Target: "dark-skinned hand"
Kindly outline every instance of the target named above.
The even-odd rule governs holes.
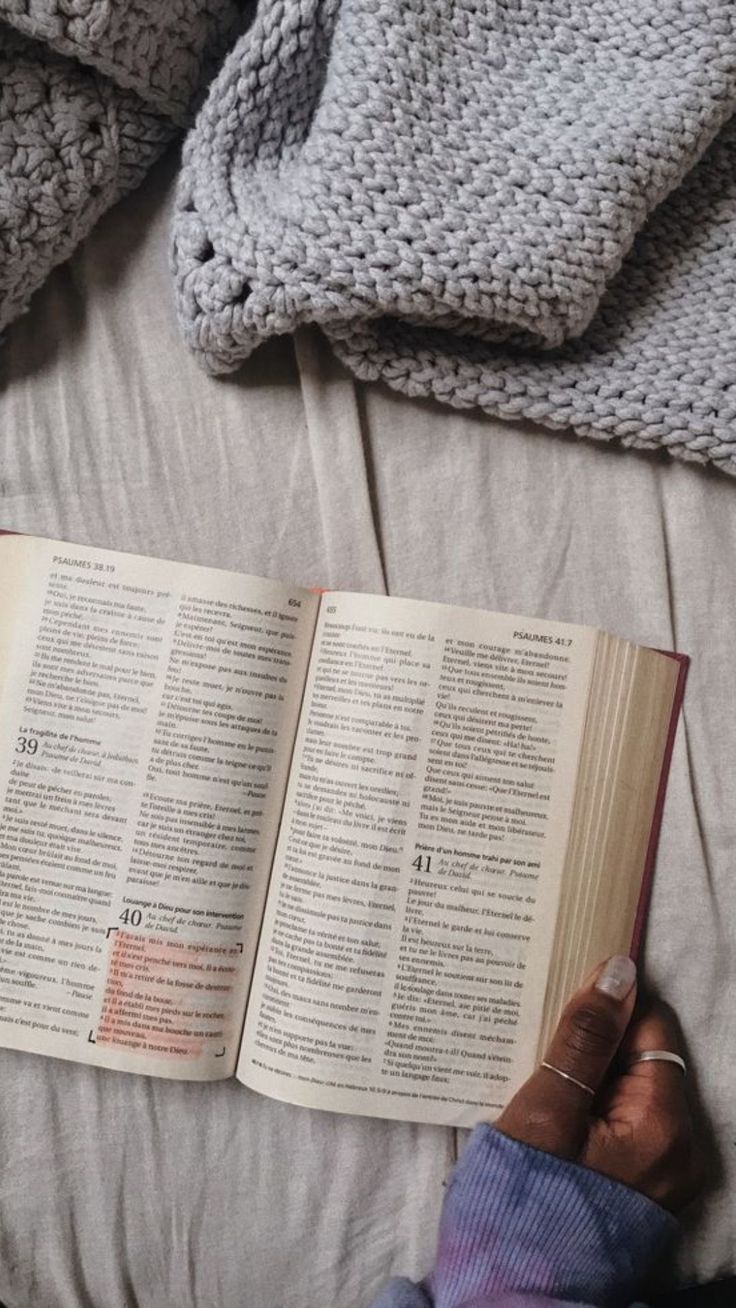
[[[595,1096],[541,1065],[516,1094],[495,1124],[502,1133],[556,1156],[580,1163],[640,1192],[674,1213],[694,1198],[700,1187],[700,1170],[684,1075],[677,1065],[660,1061],[629,1063],[630,1055],[647,1050],[666,1050],[681,1054],[677,1025],[665,1006],[645,1001],[636,1008],[636,972],[632,961],[619,955],[596,970],[566,1006],[544,1060],[595,1091]]]

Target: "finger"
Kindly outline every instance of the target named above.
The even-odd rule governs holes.
[[[679,1054],[682,1058],[682,1042],[676,1017],[668,1006],[657,1000],[640,998],[619,1052],[614,1071],[596,1105],[599,1117],[612,1120],[622,1117],[627,1120],[633,1111],[639,1112],[652,1106],[654,1099],[659,1108],[678,1107],[685,1101],[686,1079],[680,1066],[664,1061],[631,1062],[631,1058],[640,1052],[662,1050]]]
[[[604,1080],[615,1057],[632,1015],[636,994],[636,970],[632,959],[616,956],[603,964],[568,1003],[542,1064],[517,1094],[496,1124],[500,1130],[537,1147],[564,1157],[576,1157],[587,1132],[593,1100]]]
[[[635,997],[636,969],[632,960],[624,956],[615,956],[602,966],[584,987],[579,990],[566,1007],[544,1060],[557,1074],[572,1080],[566,1082],[566,1092],[572,1096],[575,1091],[575,1102],[583,1102],[576,1081],[594,1093],[600,1089],[623,1039],[634,1009]],[[541,1069],[549,1075],[549,1069]]]
[[[610,1079],[596,1106],[597,1116],[586,1139],[579,1161],[641,1191],[665,1207],[676,1211],[698,1193],[702,1182],[702,1148],[696,1148],[693,1123],[686,1091],[686,1081],[680,1067],[667,1061],[628,1062],[633,1054],[645,1051],[665,1051],[681,1055],[682,1045],[675,1015],[659,1001],[648,1001],[637,1008],[619,1053],[620,1074]]]
[[[620,1061],[625,1075],[639,1080],[657,1089],[658,1097],[679,1103],[685,1096],[685,1077],[679,1065],[663,1060],[641,1061],[630,1061],[639,1053],[654,1051],[667,1051],[683,1057],[683,1047],[677,1020],[671,1009],[660,1001],[648,1001],[640,1011],[636,1012],[621,1048]]]

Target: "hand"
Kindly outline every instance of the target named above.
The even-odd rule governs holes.
[[[693,1127],[681,1068],[671,1063],[655,1061],[626,1065],[629,1054],[654,1049],[680,1053],[678,1031],[673,1017],[663,1005],[646,1003],[635,1013],[636,973],[633,961],[618,956],[596,970],[567,1005],[544,1060],[595,1091],[595,1096],[541,1065],[515,1095],[495,1125],[503,1133],[546,1152],[585,1165],[631,1187],[673,1212],[686,1205],[700,1189],[701,1178],[695,1150]],[[620,1050],[618,1066],[611,1068]]]

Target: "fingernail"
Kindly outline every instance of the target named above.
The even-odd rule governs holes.
[[[637,973],[635,964],[629,956],[617,955],[610,958],[605,964],[595,984],[595,988],[618,1001],[624,1001],[631,991],[636,981]]]

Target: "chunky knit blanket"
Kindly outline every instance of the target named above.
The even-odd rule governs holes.
[[[210,79],[226,49],[242,26],[239,0],[0,0],[0,330],[21,312],[52,267],[67,257],[103,211],[124,192],[134,186],[180,126],[188,120],[197,93]]]
[[[175,224],[174,259],[179,313],[186,339],[210,371],[234,369],[264,339],[308,321],[320,323],[342,359],[361,378],[380,378],[401,391],[603,438],[705,461],[736,473],[736,121],[736,6],[732,0],[259,0],[255,22],[227,57],[186,146]]]

